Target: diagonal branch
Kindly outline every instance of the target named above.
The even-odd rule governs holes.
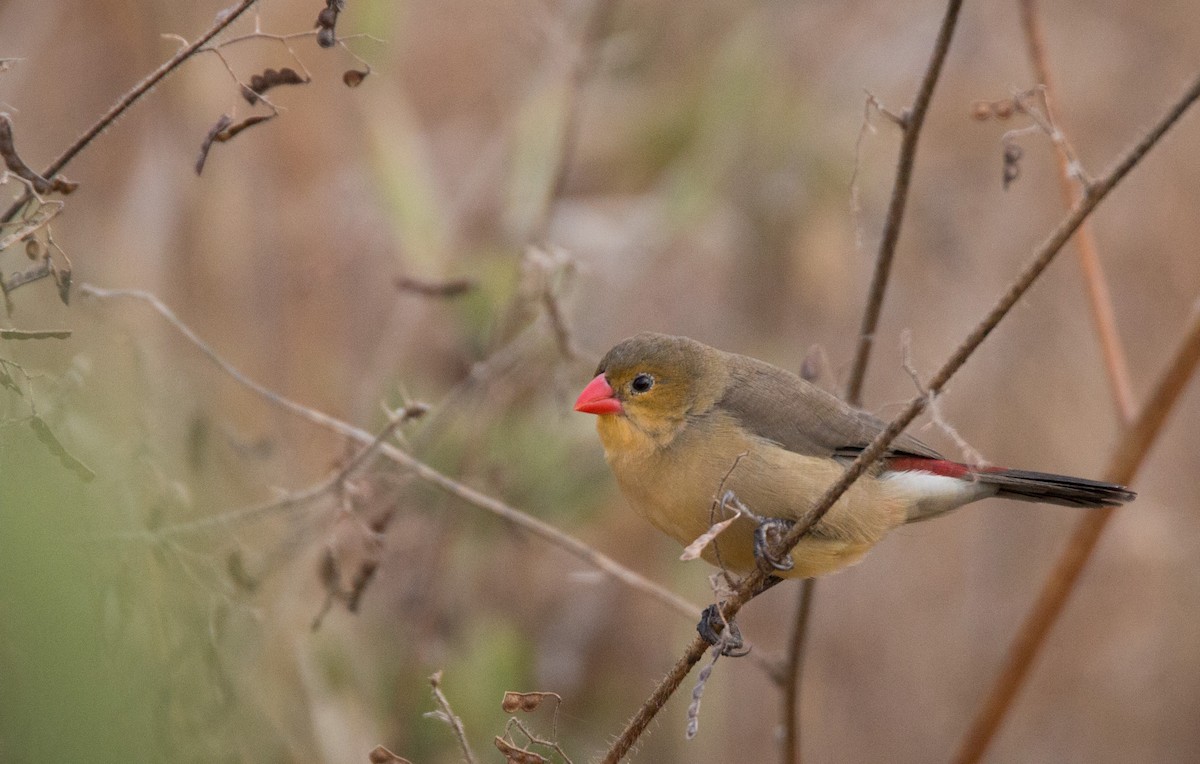
[[[390,443],[377,443],[379,453],[423,480],[479,508],[492,513],[564,550],[628,586],[658,600],[672,609],[691,617],[699,611],[699,607],[596,550],[582,541],[533,516],[450,478]],[[98,298],[132,298],[148,303],[207,357],[227,374],[273,404],[324,428],[365,446],[375,443],[376,435],[324,413],[302,405],[282,396],[248,377],[216,352],[182,321],[154,294],[139,290],[110,290],[83,283],[80,288],[83,294]],[[260,508],[252,508],[257,514]]]
[[[949,0],[936,41],[914,102],[903,120],[903,137],[889,209],[859,334],[855,357],[845,396],[850,405],[860,405],[862,388],[903,219],[920,133],[953,36],[962,0]],[[799,589],[797,611],[782,678],[784,737],[779,759],[783,762],[799,762],[799,695],[800,679],[816,581],[808,578]]]
[[[193,42],[183,48],[119,98],[103,115],[52,162],[41,175],[50,181],[79,153],[120,118],[127,110],[165,78],[254,5],[257,0],[240,0],[237,4],[219,13],[210,28]],[[0,223],[8,223],[31,197],[27,192],[11,206],[0,219]]]
[[[1116,325],[1111,296],[1098,254],[1094,236],[1090,224],[1085,222],[1076,233],[1075,240],[1079,262],[1087,289],[1088,300],[1105,361],[1105,365],[1116,408],[1124,424],[1128,424],[1135,416],[1136,406],[1126,357]],[[1044,35],[1035,0],[1021,0],[1020,5],[1022,23],[1036,80],[1044,87],[1042,92],[1047,118],[1053,130],[1060,131],[1054,112],[1054,88],[1048,62]],[[1081,192],[1073,178],[1072,157],[1065,151],[1063,142],[1054,140],[1059,169],[1060,188],[1065,207],[1069,208],[1077,202]]]
[[[1047,578],[1039,596],[1010,647],[1005,662],[989,695],[964,739],[954,761],[964,764],[980,760],[1004,720],[1006,713],[1023,684],[1040,649],[1064,608],[1081,574],[1114,512],[1114,507],[1091,511],[1080,521],[1059,560]],[[1104,480],[1126,484],[1132,481],[1158,435],[1166,419],[1200,363],[1200,307],[1193,312],[1190,325],[1170,364],[1134,422],[1124,433],[1104,474]]]
[[[902,411],[847,468],[844,474],[823,495],[806,518],[795,524],[782,541],[782,548],[789,551],[811,527],[816,524],[856,479],[884,454],[886,448],[916,417],[927,405],[928,397],[940,393],[947,383],[1051,262],[1082,222],[1200,96],[1200,79],[1199,75],[1162,118],[1098,180],[1038,248],[1033,258],[992,308],[930,380],[926,394],[913,398]],[[707,643],[698,635],[688,646],[684,654],[655,689],[610,748],[603,761],[607,764],[614,764],[624,757],[657,713],[705,651]],[[724,622],[728,622],[763,586],[767,575],[756,569],[742,581],[733,595],[721,608]]]

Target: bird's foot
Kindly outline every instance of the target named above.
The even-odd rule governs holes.
[[[718,604],[712,604],[705,609],[697,626],[697,630],[701,637],[711,645],[719,647],[721,655],[729,657],[742,657],[750,652],[750,648],[746,647],[736,622],[732,620],[726,621],[722,615]],[[716,627],[719,623],[723,630],[719,633]]]
[[[769,575],[777,571],[790,571],[794,566],[794,562],[788,550],[781,549],[781,542],[793,525],[794,521],[778,518],[765,518],[760,521],[755,530],[753,548],[756,561],[760,569]]]

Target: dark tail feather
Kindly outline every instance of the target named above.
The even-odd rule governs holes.
[[[978,472],[972,477],[977,481],[998,487],[998,497],[1076,507],[1115,507],[1133,500],[1137,495],[1120,485],[1068,476],[1013,469]]]

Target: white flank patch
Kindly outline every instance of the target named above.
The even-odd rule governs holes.
[[[910,520],[938,515],[995,493],[997,488],[980,482],[915,470],[907,471],[886,472],[880,478],[905,499],[910,508],[907,513]]]

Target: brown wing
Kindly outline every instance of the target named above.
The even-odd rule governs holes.
[[[886,423],[869,413],[853,408],[835,396],[789,372],[753,358],[725,353],[731,372],[729,384],[717,405],[735,416],[747,430],[758,436],[772,441],[795,453],[816,456],[852,455],[866,446],[886,427]],[[940,453],[911,436],[902,433],[889,448],[888,455],[902,454],[941,459]]]

